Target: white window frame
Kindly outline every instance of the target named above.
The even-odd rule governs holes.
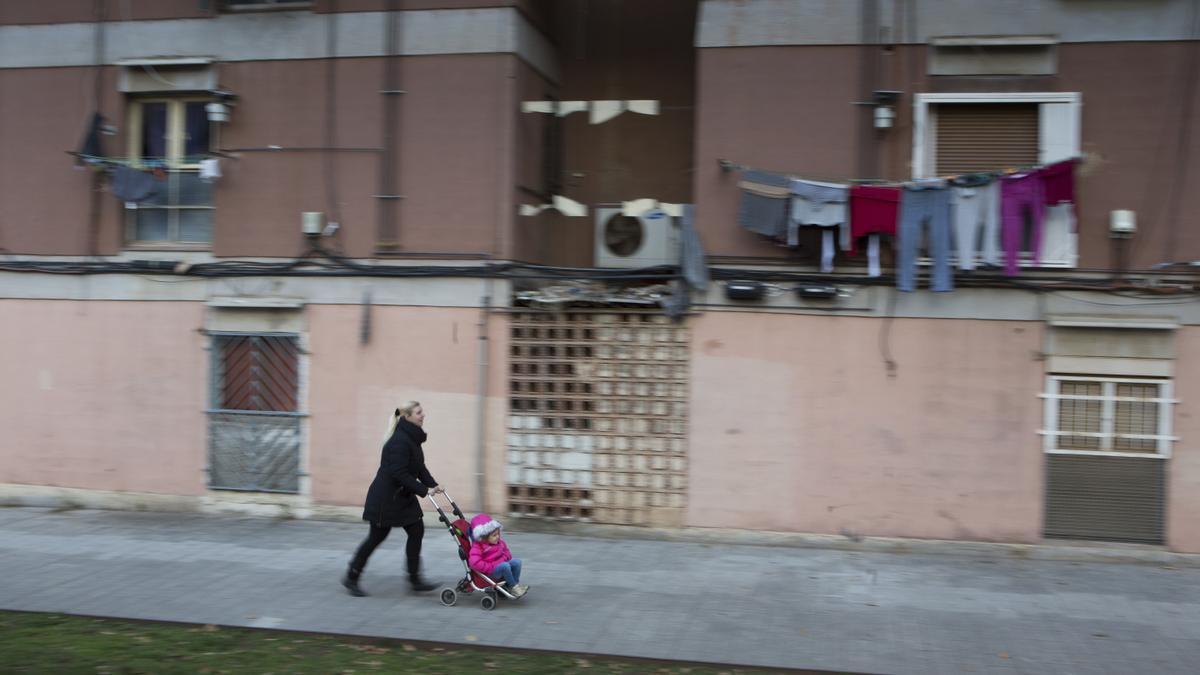
[[[935,177],[936,155],[936,105],[950,104],[1037,103],[1039,108],[1038,163],[1042,165],[1081,156],[1081,115],[1082,101],[1080,92],[1030,92],[984,93],[918,93],[913,96],[914,118],[912,159],[912,175],[914,179]],[[1057,268],[1075,268],[1078,264],[1078,234],[1069,232],[1066,258],[1051,260],[1044,259],[1036,266],[1028,255],[1022,254],[1020,267]]]
[[[1069,455],[1083,455],[1113,457],[1170,458],[1172,450],[1172,443],[1180,440],[1172,434],[1172,405],[1180,402],[1173,398],[1173,381],[1169,379],[1145,378],[1098,377],[1063,374],[1047,375],[1045,391],[1038,396],[1044,400],[1044,428],[1038,432],[1043,437],[1043,449],[1046,454]],[[1090,436],[1100,438],[1102,447],[1111,447],[1116,435],[1114,431],[1115,419],[1115,403],[1122,400],[1158,403],[1158,433],[1151,435],[1128,434],[1122,436],[1128,438],[1152,439],[1157,441],[1157,452],[1123,452],[1108,450],[1083,450],[1058,448],[1057,439],[1061,436]],[[1059,401],[1064,399],[1077,400],[1100,400],[1102,404],[1102,425],[1100,433],[1093,433],[1058,430]],[[1116,385],[1121,383],[1154,384],[1160,387],[1159,398],[1124,398],[1115,396]],[[1077,381],[1098,382],[1103,384],[1102,396],[1064,395],[1058,393],[1061,381]]]
[[[148,166],[141,154],[143,122],[143,105],[155,103],[165,103],[167,119],[166,152],[165,164],[168,172],[185,172],[198,173],[201,164],[194,162],[185,162],[184,152],[186,147],[186,107],[187,103],[212,102],[212,97],[194,96],[140,96],[128,100],[128,120],[127,157],[132,166],[143,168]],[[133,248],[210,249],[213,241],[186,241],[178,239],[178,231],[172,233],[169,226],[168,236],[174,234],[175,238],[160,240],[140,240],[136,238],[138,208],[126,207],[126,246]],[[187,206],[187,210],[216,210],[212,204],[208,206]],[[216,130],[210,122],[210,150],[215,139]],[[183,207],[169,206],[168,213],[176,213]],[[177,222],[173,216],[168,222]]]

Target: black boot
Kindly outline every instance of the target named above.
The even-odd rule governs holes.
[[[424,579],[418,574],[410,576],[410,586],[414,592],[426,592],[434,590],[437,586]]]
[[[341,581],[342,585],[346,588],[349,594],[355,597],[364,597],[368,595],[360,586],[358,582],[361,572],[356,571],[351,568],[347,572]]]

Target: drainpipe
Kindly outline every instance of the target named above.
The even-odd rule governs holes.
[[[878,0],[860,0],[860,31],[859,94],[864,101],[873,101],[873,92],[878,88],[879,55],[878,50],[880,17]],[[856,172],[858,178],[877,178],[879,173],[878,148],[880,139],[873,120],[874,109],[870,106],[863,106],[860,110],[857,139],[857,161]]]
[[[478,389],[476,419],[476,437],[475,478],[477,498],[480,511],[489,511],[488,506],[485,502],[486,491],[486,445],[487,391],[489,379],[489,343],[488,324],[490,311],[492,288],[492,281],[488,279],[486,294],[482,297],[478,331]]]
[[[95,0],[94,57],[93,112],[99,113],[103,90],[103,76],[106,35],[105,31],[106,13],[105,0]],[[103,184],[101,172],[93,171],[91,177],[91,191],[89,204],[88,255],[99,256],[99,234],[102,209],[102,194]]]
[[[380,171],[379,192],[376,196],[379,217],[376,248],[382,251],[394,251],[399,249],[398,228],[399,200],[403,198],[398,192],[399,170],[397,164],[396,139],[400,122],[399,97],[406,92],[400,89],[397,62],[401,51],[400,42],[401,21],[399,0],[388,0],[387,7],[383,84],[380,93],[384,100],[382,130],[383,153]]]

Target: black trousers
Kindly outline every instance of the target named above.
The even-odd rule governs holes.
[[[364,569],[371,554],[388,536],[393,528],[381,527],[372,523],[367,537],[359,546],[350,565],[349,573],[352,579],[357,579]],[[407,536],[406,550],[407,570],[410,578],[418,577],[420,569],[420,555],[424,530],[424,526],[422,520],[403,527]]]

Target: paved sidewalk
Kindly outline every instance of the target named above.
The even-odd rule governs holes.
[[[413,595],[405,590],[402,531],[378,550],[363,580],[370,598],[350,598],[337,583],[347,559],[367,528],[359,524],[173,514],[0,508],[0,608],[270,628],[760,666],[874,673],[1200,673],[1200,569],[1155,565],[1007,559],[1002,557],[850,552],[800,548],[607,539],[519,532],[508,535],[514,552],[526,561],[524,580],[534,588],[526,598],[486,613],[471,596],[452,609],[440,606],[435,594]],[[446,583],[462,571],[448,533],[429,527],[424,558],[431,577]]]

